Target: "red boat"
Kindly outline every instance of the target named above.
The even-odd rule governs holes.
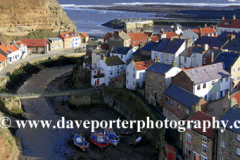
[[[90,139],[92,142],[93,143],[97,146],[100,147],[106,147],[110,144],[109,143],[106,136],[100,132],[94,131],[96,132],[92,132],[90,138]]]

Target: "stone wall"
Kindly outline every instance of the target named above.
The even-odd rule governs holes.
[[[150,117],[150,119],[156,122],[158,120],[151,110],[146,105],[142,100],[131,92],[123,89],[115,89],[105,88],[104,87],[103,92],[104,103],[107,104],[114,109],[119,112],[127,118],[127,119],[132,120],[141,120],[146,121],[146,117]],[[164,128],[160,129],[145,129],[147,128],[143,129],[142,133],[146,135],[146,136],[151,142],[156,147],[160,149],[160,152],[162,151],[164,139],[165,130]],[[160,158],[162,156],[164,156],[160,154]]]
[[[72,105],[76,105],[74,106],[81,105],[91,105],[91,98],[90,94],[82,93],[84,94],[79,93],[77,94],[71,94],[70,98],[69,99],[69,103]]]

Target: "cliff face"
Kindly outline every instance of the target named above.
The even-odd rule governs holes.
[[[73,22],[69,18],[56,0],[10,0],[1,2],[0,7],[0,30],[4,35],[15,36],[22,36],[28,34],[28,33],[38,29],[49,29],[54,32],[65,31],[73,31],[73,30],[77,31],[77,29]]]

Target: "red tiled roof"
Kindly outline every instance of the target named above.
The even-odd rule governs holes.
[[[151,65],[152,65],[152,61],[142,61],[140,62],[135,62],[134,65],[137,70],[143,70],[147,68]]]
[[[7,54],[8,54],[10,53],[6,50],[10,50],[4,45],[0,45],[0,49],[6,53]]]
[[[17,48],[13,45],[8,46],[8,48],[13,52],[17,51],[19,49]]]
[[[16,45],[20,47],[20,46],[22,43],[24,47],[25,46],[27,45],[21,42],[22,41],[18,41],[14,43],[16,44]]]
[[[81,32],[81,34],[85,37],[89,37],[85,32]]]
[[[29,47],[41,47],[45,46],[46,47],[48,43],[46,39],[20,39],[20,41],[27,45]]]
[[[239,19],[234,19],[236,20],[232,21],[232,24],[231,22],[229,27],[232,28],[240,28],[240,20]]]
[[[133,46],[137,46],[141,43],[144,45],[147,43],[148,39],[146,35],[147,34],[145,34],[142,32],[137,32],[133,33],[129,33],[127,34],[131,37],[131,41],[133,45]]]
[[[3,62],[7,59],[6,57],[1,54],[0,55],[0,61]]]
[[[240,91],[238,91],[234,93],[230,96],[233,97],[237,100],[237,102],[240,107]]]
[[[160,39],[156,36],[149,37],[151,38],[151,41],[158,42],[159,40]]]
[[[82,37],[75,32],[64,32],[60,34],[57,36],[63,39],[68,38],[76,37],[80,36],[80,38]],[[68,35],[68,37],[64,36],[67,35]],[[76,35],[77,36],[74,35],[75,33]]]
[[[194,128],[193,126],[192,130],[196,131],[201,134],[207,136],[209,138],[213,139],[214,137],[214,129],[210,127],[210,128],[207,129],[206,127],[206,132],[203,132],[203,121],[206,120],[210,121],[211,122],[211,126],[213,125],[212,122],[212,118],[214,117],[206,113],[199,111],[197,112],[188,119],[188,120],[192,120],[194,121],[199,120],[201,123],[201,127],[199,128]]]
[[[174,147],[168,144],[165,144],[165,147],[166,151],[170,151],[175,153],[176,151]]]
[[[165,35],[166,33],[166,38],[169,39],[171,37],[178,37],[178,33],[177,35],[176,33],[172,31],[173,32],[164,32]],[[157,36],[160,37],[160,35],[163,33],[158,33]]]
[[[218,27],[229,27],[230,23],[231,23],[231,20],[222,20],[222,21],[219,25]],[[229,24],[227,26],[226,23],[227,21]]]
[[[147,37],[151,37],[153,34],[153,32],[145,32],[143,33],[147,35]]]
[[[210,33],[216,33],[216,31],[210,27],[205,27],[207,28],[201,28],[202,33],[201,36],[203,36]],[[193,29],[192,31],[196,33],[197,34],[199,34],[199,29]],[[215,34],[214,37],[217,37]]]

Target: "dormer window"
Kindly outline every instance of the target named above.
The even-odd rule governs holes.
[[[229,25],[229,22],[225,22],[225,25]]]

